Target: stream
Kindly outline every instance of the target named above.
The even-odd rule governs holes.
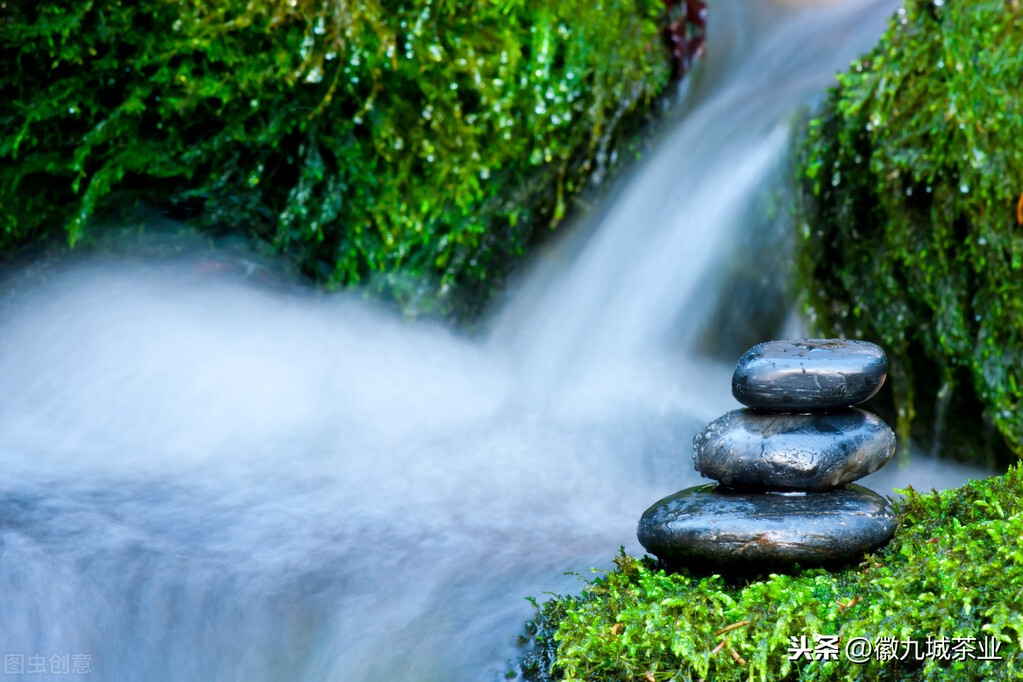
[[[806,333],[786,291],[791,225],[769,216],[799,110],[821,98],[833,75],[876,41],[895,5],[891,0],[772,5],[756,0],[718,0],[710,5],[709,54],[694,72],[656,149],[608,192],[608,198],[542,251],[474,337],[431,323],[411,324],[353,294],[325,296],[282,276],[266,276],[258,258],[241,250],[209,252],[198,238],[172,237],[170,247],[39,260],[3,274],[0,320],[0,653],[38,667],[34,679],[219,682],[502,679],[523,652],[516,640],[533,611],[525,597],[579,591],[578,573],[609,566],[620,545],[637,555],[636,522],[645,508],[668,493],[701,482],[691,462],[691,438],[708,422],[736,406],[729,380],[739,354],[758,339]],[[907,467],[892,465],[862,482],[883,494],[911,483],[918,489],[950,487],[987,473],[914,453]]]

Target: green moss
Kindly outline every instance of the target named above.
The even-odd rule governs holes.
[[[460,288],[472,302],[481,300],[528,243],[536,227],[559,222],[569,199],[614,150],[610,143],[624,120],[640,111],[668,83],[671,66],[660,32],[665,4],[656,0],[585,2],[579,0],[495,3],[466,0],[407,0],[397,3],[314,0],[205,3],[171,0],[46,2],[0,5],[0,245],[0,252],[65,229],[72,244],[90,235],[100,214],[145,202],[213,229],[240,230],[272,244],[328,286],[359,283],[375,273],[394,273],[398,296],[409,277],[431,276],[438,291]]]
[[[586,585],[583,596],[554,598],[539,607],[536,625],[537,647],[525,666],[533,677],[582,680],[795,679],[1017,679],[1023,676],[1023,548],[1023,469],[1017,466],[1001,477],[971,482],[958,490],[922,495],[908,489],[905,499],[896,503],[900,524],[892,542],[857,566],[832,573],[821,569],[728,582],[719,575],[701,576],[660,571],[651,559],[638,560],[621,553],[614,571]],[[981,661],[959,654],[965,660],[871,660],[862,664],[851,663],[842,652],[851,638],[919,640],[920,656],[926,655],[926,637],[949,640],[951,658],[956,638],[977,638],[975,656],[981,656],[979,643],[989,637],[1002,644],[995,654],[1004,660]],[[791,638],[805,636],[812,650],[815,635],[839,636],[838,661],[789,661]],[[899,645],[899,656],[913,645]]]
[[[920,442],[949,452],[1023,452],[1023,223],[1023,145],[1023,4],[1017,1],[938,2],[909,0],[894,18],[879,45],[844,74],[811,125],[801,156],[799,213],[801,230],[800,267],[810,313],[821,333],[883,340],[889,353],[901,441],[907,446],[909,433]]]

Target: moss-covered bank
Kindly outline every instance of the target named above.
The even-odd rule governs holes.
[[[891,377],[902,443],[910,432],[918,442],[957,454],[987,452],[1007,463],[1010,450],[1023,454],[1023,144],[1023,4],[1017,0],[981,0],[974,2],[908,0],[892,21],[880,44],[841,77],[812,124],[801,157],[799,216],[801,232],[800,267],[812,319],[821,333],[884,340],[892,365]]]
[[[610,160],[617,131],[667,85],[678,57],[679,36],[699,27],[679,16],[688,3],[653,0],[486,2],[467,0],[409,0],[393,3],[324,0],[195,2],[155,0],[128,3],[94,0],[77,3],[48,0],[0,4],[0,233],[0,254],[63,229],[74,243],[116,213],[142,202],[214,230],[241,230],[276,247],[318,280],[332,286],[357,283],[376,273],[392,273],[395,285],[427,275],[438,291],[461,290],[472,307],[481,301],[528,243],[537,227],[558,222],[571,195]]]
[[[642,561],[623,555],[616,560],[616,570],[588,584],[580,597],[556,597],[541,606],[531,627],[537,642],[524,667],[534,679],[617,680],[713,680],[948,679],[1018,679],[1023,676],[1023,545],[1023,470],[1018,465],[1001,477],[970,483],[960,489],[924,495],[909,490],[905,499],[896,503],[900,525],[891,543],[856,566],[836,572],[820,570],[728,582],[716,575],[667,574],[647,558]],[[804,637],[811,651],[816,649],[815,636],[838,636],[837,660],[789,661],[792,637]],[[845,645],[858,636],[870,641],[873,650],[865,663],[853,663],[845,656]],[[918,660],[907,640],[917,640],[922,660]],[[1001,660],[981,661],[982,647]],[[928,657],[927,637],[938,643]]]

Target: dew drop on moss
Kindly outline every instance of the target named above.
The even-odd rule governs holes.
[[[318,83],[322,81],[323,76],[322,71],[319,66],[314,66],[305,77],[305,81],[308,83]]]

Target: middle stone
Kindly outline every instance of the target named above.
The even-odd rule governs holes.
[[[829,413],[805,414],[764,413],[749,409],[732,411],[711,423],[693,440],[695,469],[703,475],[730,487],[755,489],[820,491],[839,487],[875,471],[887,463],[895,452],[896,436],[885,423],[873,414],[854,408]]]

